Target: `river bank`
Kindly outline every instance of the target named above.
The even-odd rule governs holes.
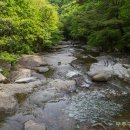
[[[11,69],[10,77],[7,84],[0,83],[0,112],[2,116],[0,122],[0,130],[32,130],[32,126],[38,130],[44,129],[51,130],[87,130],[85,129],[92,130],[106,129],[119,130],[124,130],[127,128],[120,126],[119,128],[116,124],[116,122],[122,122],[124,121],[129,122],[130,118],[129,111],[130,106],[129,102],[130,96],[130,87],[129,82],[130,70],[130,66],[129,57],[116,56],[103,54],[99,52],[94,51],[86,52],[84,46],[78,45],[73,45],[68,42],[61,42],[61,44],[51,50],[51,52],[47,52],[40,55],[23,55],[17,63],[13,69]]]

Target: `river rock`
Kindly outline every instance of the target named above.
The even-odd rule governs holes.
[[[88,73],[89,76],[92,77],[97,74],[100,73],[106,73],[104,72],[109,73],[111,73],[109,74],[113,73],[111,66],[104,66],[104,64],[99,63],[95,63],[91,65],[90,68],[89,72]]]
[[[30,69],[20,68],[18,70],[14,71],[11,72],[11,81],[14,82],[18,80],[31,77],[31,70]]]
[[[26,68],[33,69],[36,67],[42,66],[46,66],[47,64],[44,58],[42,57],[44,56],[32,55],[23,55],[19,61],[18,60],[18,64],[19,64]]]
[[[99,73],[98,73],[92,77],[92,80],[95,81],[104,82],[108,81],[111,77],[111,75],[107,73],[101,73],[103,72]]]
[[[65,80],[65,81],[60,79],[56,79],[56,80],[51,81],[49,84],[50,87],[54,88],[58,91],[63,91],[72,92],[76,90],[76,86],[75,88],[76,82],[73,80]]]
[[[30,120],[26,122],[25,125],[24,129],[27,130],[46,130],[46,128],[45,124],[42,123],[42,124],[37,123],[32,120]]]
[[[0,88],[1,92],[4,92],[8,95],[14,95],[18,93],[27,93],[25,94],[30,93],[34,90],[34,88],[44,85],[44,82],[43,82],[39,80],[37,80],[37,81],[24,84],[20,83],[22,84],[16,84],[18,83],[12,84],[0,84]]]
[[[37,80],[37,77],[29,77],[27,78],[23,78],[15,81],[15,83],[26,83],[33,82]]]
[[[5,76],[3,76],[0,72],[0,83],[5,82],[7,80]]]
[[[118,63],[114,64],[115,65],[110,64],[107,66],[103,65],[105,64],[99,63],[96,63],[92,64],[88,73],[88,75],[92,77],[98,74],[101,74],[99,75],[98,76],[99,77],[100,76],[101,78],[102,76],[105,77],[108,75],[110,75],[107,77],[115,76],[119,77],[117,78],[125,79],[130,77],[129,70],[129,69],[124,68],[122,64]],[[96,77],[97,78],[97,75]]]
[[[50,69],[47,67],[37,67],[34,69],[40,73],[43,73],[48,71]]]
[[[67,78],[73,78],[77,77],[81,75],[78,71],[69,71],[66,75]]]
[[[2,111],[6,113],[10,113],[14,112],[15,109],[17,105],[17,101],[16,100],[13,96],[8,94],[9,93],[0,92],[0,111]]]

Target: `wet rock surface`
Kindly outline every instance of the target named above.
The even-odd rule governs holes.
[[[73,80],[66,80],[64,81],[60,79],[58,79],[51,81],[49,84],[49,86],[53,88],[59,92],[60,91],[65,91],[72,92],[76,90],[75,85],[75,81]]]
[[[0,73],[0,83],[4,82],[8,79],[7,78]]]
[[[129,62],[126,62],[128,58],[123,60],[118,57],[110,56],[105,54],[101,54],[97,51],[87,52],[85,51],[84,46],[78,45],[73,45],[71,41],[62,41],[59,46],[53,48],[52,51],[43,55],[24,55],[19,61],[15,67],[12,71],[11,76],[11,84],[0,84],[0,130],[34,130],[32,129],[41,130],[98,130],[102,129],[115,130],[120,130],[121,128],[116,126],[116,121],[130,121],[130,86],[128,82],[121,80],[125,78],[128,81],[130,73]],[[95,81],[108,81],[106,82],[92,82]],[[20,83],[16,83],[17,80]]]
[[[46,128],[44,124],[39,124],[35,122],[32,120],[28,121],[25,123],[25,130],[46,130]]]

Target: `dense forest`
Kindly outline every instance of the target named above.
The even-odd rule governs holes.
[[[67,39],[82,41],[89,45],[93,47],[99,47],[103,50],[104,49],[108,51],[129,49],[130,47],[130,0],[70,0],[48,0],[50,1],[44,0],[0,0],[0,17],[1,15],[0,24],[0,51],[1,49],[0,58],[3,59],[11,59],[11,58],[15,59],[16,55],[27,53],[39,52],[44,50],[49,47],[49,48],[57,43],[63,38],[63,36]]]

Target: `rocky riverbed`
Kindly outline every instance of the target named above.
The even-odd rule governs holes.
[[[111,54],[109,55],[103,54],[95,50],[87,51],[83,45],[71,45],[70,42],[65,41],[60,43],[57,47],[55,47],[49,52],[44,53],[40,55],[23,55],[12,69],[10,65],[5,63],[1,64],[0,73],[0,130],[69,130],[125,130],[129,129],[130,115],[130,57],[128,56],[115,55]],[[10,69],[10,75],[7,79],[2,73],[2,67],[6,67]],[[126,122],[126,125],[122,125],[122,122]]]

